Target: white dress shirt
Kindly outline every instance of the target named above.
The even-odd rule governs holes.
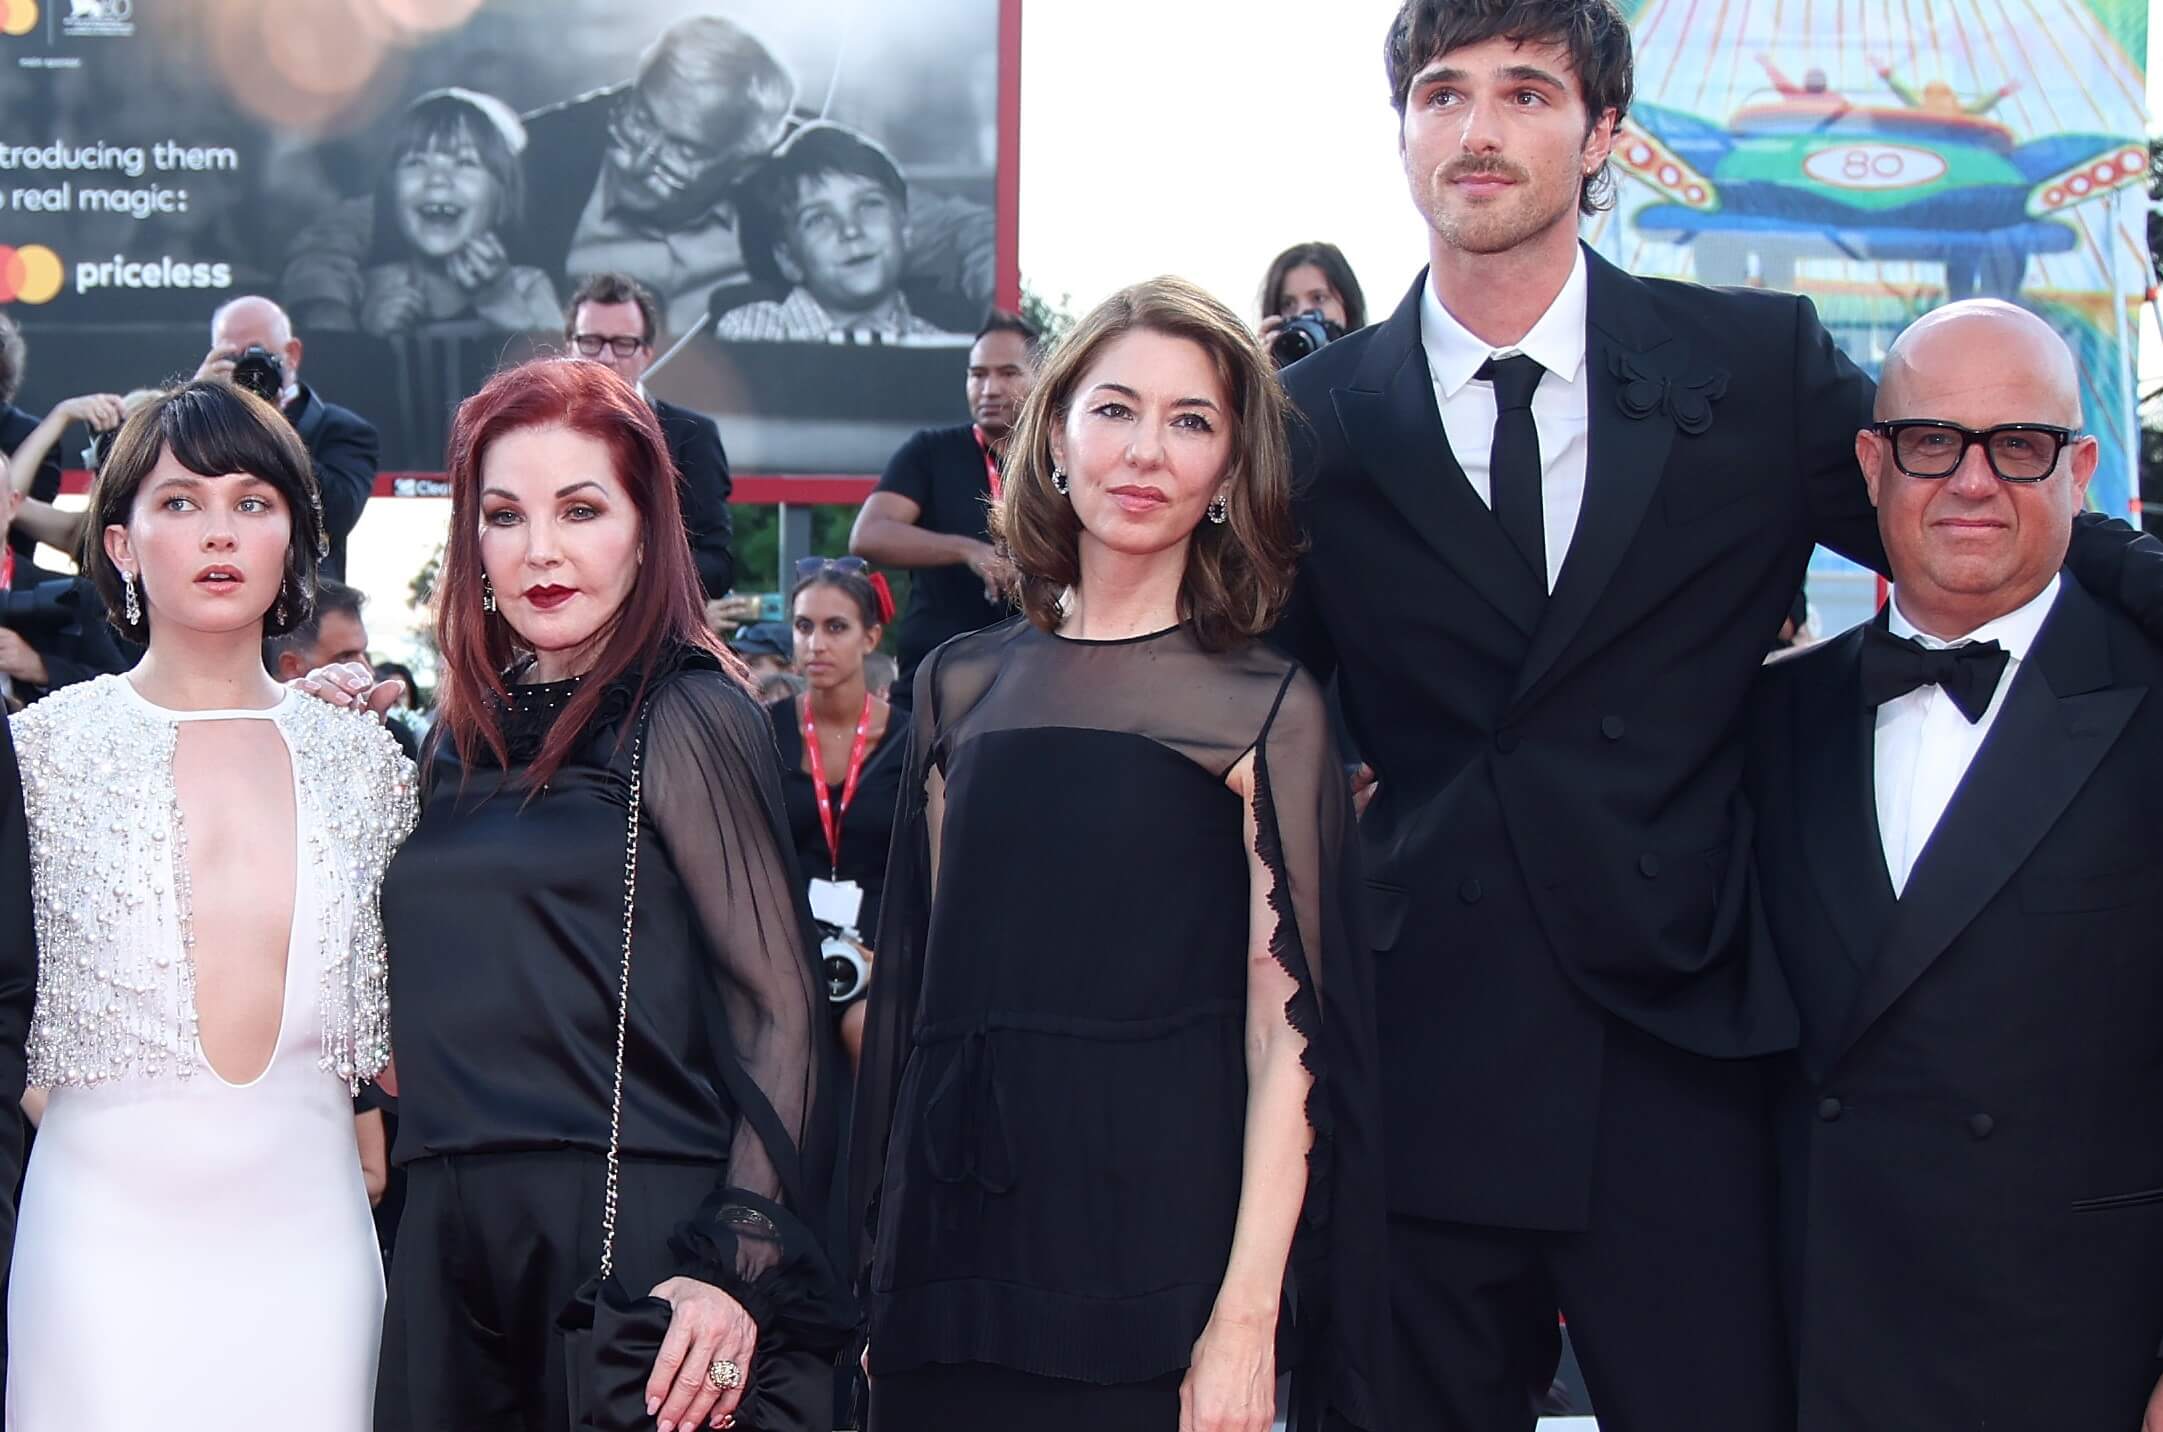
[[[1966,637],[1949,642],[1919,632],[1901,611],[1897,590],[1892,594],[1888,628],[1896,636],[1914,638],[1927,648],[1944,648],[1994,640],[2008,651],[2008,661],[1982,720],[1971,724],[1939,686],[1927,685],[1881,705],[1876,712],[1874,739],[1875,803],[1885,862],[1896,895],[1902,893],[1916,863],[2005,702],[2007,694],[2059,592],[2062,578],[2054,577],[2045,589],[2023,606],[1976,629]]]
[[[1587,265],[1580,246],[1570,275],[1546,311],[1515,347],[1494,348],[1472,334],[1441,303],[1430,280],[1422,286],[1422,342],[1446,438],[1468,482],[1483,503],[1493,508],[1489,471],[1497,412],[1493,384],[1473,376],[1489,358],[1523,353],[1545,368],[1530,407],[1539,441],[1547,587],[1551,591],[1566,556],[1580,515],[1586,482],[1589,380],[1585,374]]]

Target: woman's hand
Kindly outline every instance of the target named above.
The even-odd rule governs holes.
[[[339,663],[317,668],[304,676],[295,678],[288,684],[301,692],[337,706],[370,711],[380,718],[401,701],[405,691],[404,681],[396,678],[378,682],[371,668],[361,663]]]
[[[741,1305],[716,1286],[678,1276],[653,1287],[650,1295],[669,1302],[674,1312],[647,1386],[647,1411],[658,1416],[658,1432],[708,1425],[718,1429],[733,1425],[734,1411],[749,1383],[758,1329]],[[738,1375],[732,1388],[718,1392],[708,1379],[708,1371],[723,1358],[735,1365]]]
[[[1181,1385],[1179,1432],[1268,1432],[1275,1417],[1275,1321],[1236,1320],[1212,1315],[1193,1351],[1190,1367]]]
[[[57,410],[65,413],[69,421],[78,421],[95,430],[105,430],[117,427],[124,421],[126,414],[122,398],[118,395],[109,393],[92,393],[69,398],[57,405]]]

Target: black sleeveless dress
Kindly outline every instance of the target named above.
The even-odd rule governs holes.
[[[1286,1013],[1306,1039],[1315,1148],[1284,1308],[1302,1426],[1375,1426],[1370,1353],[1384,1343],[1370,971],[1346,923],[1354,857],[1349,798],[1319,688],[1287,660],[1257,643],[1209,653],[1183,628],[1120,643],[1073,642],[1017,621],[948,643],[920,671],[860,1077],[854,1184],[863,1223],[874,1432],[927,1427],[1176,1426],[1177,1388],[1225,1274],[1240,1196],[1246,1099],[1245,1032],[1248,953],[1258,932],[1298,985]],[[1224,778],[1251,751],[1256,756],[1255,849],[1271,876],[1272,930],[1254,931],[1244,804]]]

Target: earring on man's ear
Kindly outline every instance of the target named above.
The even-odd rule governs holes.
[[[1051,484],[1057,493],[1064,495],[1069,492],[1069,480],[1063,468],[1054,463],[1051,474]]]
[[[489,577],[484,573],[481,579],[482,590],[483,594],[481,606],[484,613],[493,613],[497,611],[497,602]]]
[[[132,628],[140,625],[143,617],[137,591],[136,580],[133,574],[123,569],[121,573],[124,596],[124,615],[126,623]]]

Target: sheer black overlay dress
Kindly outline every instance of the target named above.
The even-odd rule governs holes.
[[[382,1428],[556,1432],[571,1425],[559,1314],[598,1265],[605,1154],[608,1148],[633,725],[645,715],[641,816],[622,1119],[623,1165],[615,1273],[636,1294],[678,1274],[721,1286],[761,1327],[740,1427],[830,1430],[831,1368],[854,1314],[820,1238],[836,1153],[827,1098],[829,1020],[762,709],[707,653],[683,650],[654,665],[641,701],[637,672],[612,684],[575,753],[535,792],[521,778],[577,683],[512,685],[504,718],[512,764],[438,749],[426,775],[420,824],[383,882],[393,1040],[402,1114],[393,1159],[409,1173],[407,1203],[390,1277],[376,1416]]]
[[[1225,1274],[1241,1190],[1246,1093],[1244,1034],[1249,950],[1265,944],[1298,986],[1286,1009],[1315,1082],[1306,1108],[1314,1139],[1280,1324],[1280,1364],[1293,1367],[1295,1428],[1375,1428],[1386,1339],[1371,969],[1349,919],[1358,876],[1349,794],[1318,687],[1284,657],[1257,643],[1209,653],[1184,628],[1117,643],[1061,639],[1018,620],[945,644],[918,673],[906,784],[887,879],[858,1092],[851,1183],[860,1239],[856,1269],[868,1304],[872,1431],[1175,1427],[1178,1387]],[[1257,930],[1242,801],[1225,776],[1253,752],[1255,849],[1270,874],[1266,931]]]

